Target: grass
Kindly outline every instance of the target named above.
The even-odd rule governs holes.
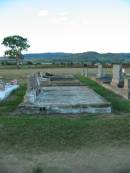
[[[69,170],[71,169],[62,168],[56,167],[50,167],[44,166],[44,168],[39,168],[39,167],[33,170],[33,173],[73,173]]]
[[[39,167],[37,169],[36,167],[33,171],[33,173],[43,173],[43,169]]]
[[[69,74],[76,75],[77,73],[81,73],[83,70],[83,68],[38,68],[32,69],[34,68],[22,69],[18,69],[20,70],[14,69],[9,69],[3,68],[5,69],[0,69],[0,76],[4,77],[2,78],[8,81],[12,80],[13,79],[11,78],[19,80],[17,81],[21,83],[22,83],[22,84],[26,82],[27,76],[29,74],[35,73],[41,71],[39,72],[45,73],[47,72],[57,74]],[[97,70],[96,68],[90,68],[89,71],[90,76],[92,74],[96,74]],[[103,70],[107,73],[110,73],[111,70],[109,68],[109,71],[106,69]]]
[[[27,116],[23,115],[19,116],[9,116],[9,113],[15,110],[16,108],[23,99],[26,89],[26,85],[22,84],[20,88],[11,95],[6,101],[7,102],[0,103],[0,149],[14,149],[22,151],[27,150],[45,151],[70,150],[79,149],[83,147],[89,147],[106,145],[115,145],[119,146],[124,145],[130,145],[130,115],[110,115],[105,116],[101,115],[90,115],[79,117],[72,117],[48,116]],[[93,81],[84,77],[78,76],[79,80],[91,88],[111,102],[114,109],[119,111],[126,112],[130,112],[130,102],[117,95],[110,91],[109,91]],[[19,73],[19,79],[21,74]],[[1,116],[5,114],[7,116]]]
[[[129,154],[130,138],[130,118],[129,114],[122,113],[125,112],[130,112],[130,102],[111,92],[105,89],[94,81],[78,76],[79,79],[86,85],[93,89],[98,93],[103,96],[112,103],[114,110],[122,112],[119,116],[117,112],[113,114],[107,115],[91,115],[71,117],[59,116],[54,115],[48,116],[43,115],[37,116],[31,116],[27,115],[15,116],[9,114],[14,111],[23,99],[26,89],[26,75],[35,71],[39,71],[39,69],[34,70],[30,69],[26,70],[0,70],[0,74],[8,80],[12,79],[12,76],[20,81],[21,86],[17,91],[13,92],[9,98],[4,102],[0,103],[0,142],[1,164],[2,162],[0,169],[4,172],[8,172],[3,168],[9,167],[11,172],[11,167],[15,169],[21,165],[23,167],[30,164],[30,170],[32,170],[32,173],[62,173],[66,173],[75,172],[79,169],[80,171],[80,161],[83,168],[86,163],[88,163],[88,171],[93,169],[95,170],[95,164],[103,161],[102,158],[106,160],[108,172],[111,172],[111,161],[108,165],[109,159],[112,159],[114,167],[124,166],[119,173],[124,173],[129,171],[129,167],[125,166],[125,163],[127,163],[128,155],[123,154],[124,150],[120,151],[121,148],[128,148],[128,152]],[[71,69],[53,69],[53,71],[47,69],[43,69],[42,72],[49,71],[49,72],[69,74]],[[65,161],[67,165],[61,169],[61,166],[57,166],[59,162],[56,162],[57,158],[61,163]],[[90,157],[89,153],[83,153],[86,149],[94,154],[88,159]],[[117,164],[120,157],[125,159],[121,160],[122,165]],[[77,73],[79,69],[73,69],[73,74]],[[83,158],[80,154],[78,155],[74,155],[77,151],[83,155]],[[103,150],[107,147],[111,149],[109,154],[109,150]],[[39,156],[43,154],[47,154],[44,158]],[[99,149],[101,149],[102,153],[98,152],[94,152]],[[92,164],[94,160],[94,166],[91,167],[90,160]],[[63,156],[61,151],[65,151]],[[102,172],[102,166],[100,171],[96,172]],[[110,158],[106,158],[107,154]],[[47,158],[49,160],[46,164]],[[79,159],[75,159],[76,156]],[[74,162],[76,166],[74,167]],[[97,169],[99,166],[97,164]],[[119,153],[115,150],[119,151]],[[5,161],[5,165],[3,164]],[[84,171],[85,173],[86,167]]]
[[[111,145],[115,144],[119,146],[122,145],[130,144],[130,116],[124,117],[105,117],[91,116],[86,117],[75,118],[55,117],[0,117],[0,147],[7,149],[16,149],[24,151],[25,150],[32,150],[41,151],[39,150],[49,151],[60,150],[79,149],[82,147],[87,147],[107,145]]]
[[[21,85],[19,89],[18,89],[13,92],[12,93],[7,99],[0,103],[0,115],[2,114],[9,113],[15,110],[17,107],[22,101],[24,97],[26,90],[26,85]]]
[[[78,75],[77,78],[83,83],[87,86],[89,87],[102,96],[108,101],[112,104],[112,107],[115,111],[122,112],[120,111],[125,112],[130,112],[130,101],[125,99],[111,91],[108,91],[110,90],[104,88],[104,87],[100,85],[96,82],[92,80],[82,76]]]

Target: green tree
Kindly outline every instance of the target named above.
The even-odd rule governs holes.
[[[22,51],[27,51],[27,49],[31,46],[28,43],[28,42],[27,38],[24,38],[18,35],[13,35],[15,36],[9,36],[4,38],[2,44],[9,49],[5,51],[5,55],[11,57],[9,58],[14,58],[16,59],[16,63],[18,70],[20,67],[20,60],[23,58]]]

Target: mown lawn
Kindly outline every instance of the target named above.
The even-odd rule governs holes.
[[[95,82],[89,79],[83,78],[85,77],[78,76],[79,80],[91,88],[111,102],[114,109],[122,112],[120,116],[116,113],[108,115],[89,115],[68,117],[66,116],[47,116],[43,115],[37,116],[29,116],[24,115],[14,116],[10,116],[10,113],[14,111],[18,105],[23,99],[26,89],[26,85],[21,85],[20,89],[12,93],[12,95],[4,102],[0,104],[0,149],[14,149],[22,151],[27,150],[45,151],[64,150],[70,150],[79,149],[83,147],[92,147],[105,145],[106,146],[110,145],[119,146],[126,145],[130,145],[130,116],[122,113],[125,112],[130,112],[130,102],[111,92],[101,86]]]
[[[65,75],[63,74],[71,75],[69,74],[76,75],[77,73],[81,73],[83,70],[83,68],[46,68],[48,67],[42,68],[25,68],[17,70],[16,68],[12,69],[8,69],[3,66],[5,68],[1,69],[0,67],[0,76],[2,76],[5,81],[9,81],[13,79],[17,79],[19,83],[25,84],[27,79],[27,75],[30,74],[39,72],[39,71],[43,73],[44,75],[47,72],[60,75]],[[89,74],[91,77],[91,74],[96,75],[97,71],[97,69],[95,68],[89,68]],[[110,74],[112,69],[106,69],[105,67],[104,72]]]
[[[124,112],[130,112],[130,101],[125,99],[111,91],[108,91],[110,90],[104,88],[104,87],[100,85],[96,82],[88,78],[78,75],[77,74],[77,78],[83,83],[87,86],[89,87],[102,96],[108,101],[112,104],[113,111]]]
[[[44,150],[42,151],[60,150],[79,149],[83,147],[87,147],[104,146],[102,145],[108,146],[115,145],[113,146],[130,145],[130,117],[128,116],[123,117],[117,116],[101,116],[103,117],[95,116],[91,116],[86,117],[75,118],[57,117],[33,117],[0,117],[0,147],[3,149],[17,149],[22,151],[27,150]]]

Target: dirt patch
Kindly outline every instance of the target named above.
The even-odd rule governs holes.
[[[102,147],[104,148],[88,149],[76,150],[72,152],[50,152],[46,153],[41,152],[40,154],[32,153],[21,153],[9,152],[3,153],[1,150],[0,155],[0,173],[33,173],[33,170],[39,167],[43,169],[43,173],[126,173],[130,172],[130,148],[126,147],[117,148],[107,147]]]

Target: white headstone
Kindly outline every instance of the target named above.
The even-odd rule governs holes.
[[[112,85],[113,85],[117,86],[123,78],[122,69],[122,65],[118,65],[117,64],[113,65],[113,72]]]
[[[29,103],[34,103],[36,99],[36,91],[34,90],[31,91],[26,94],[26,101]]]
[[[102,64],[99,64],[98,66],[98,70],[97,77],[100,78],[103,76],[103,69]]]

